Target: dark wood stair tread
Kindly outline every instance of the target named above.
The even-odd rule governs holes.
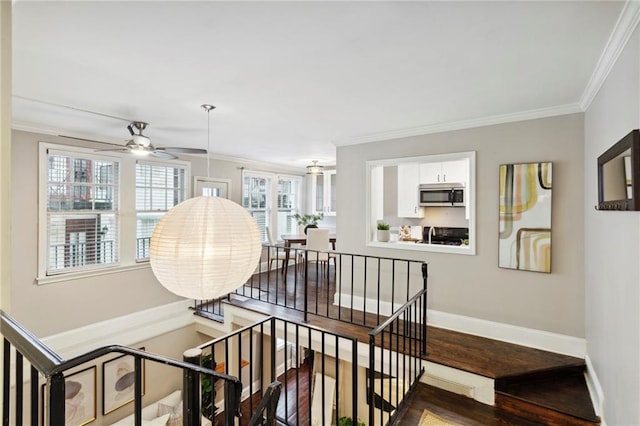
[[[440,328],[428,327],[427,360],[494,379],[522,375],[568,367],[583,367],[585,364],[583,359],[505,342]]]
[[[515,409],[521,412],[526,410],[530,406],[540,407],[583,420],[589,423],[599,423],[599,419],[594,410],[585,379],[583,374],[572,372],[567,373],[559,372],[556,377],[546,377],[541,379],[515,382],[502,385],[496,387],[496,405],[511,410],[515,407],[520,407]],[[574,424],[583,424],[579,422]]]

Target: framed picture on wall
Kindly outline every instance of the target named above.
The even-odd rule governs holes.
[[[130,355],[123,355],[105,362],[102,365],[103,403],[103,416],[133,401],[135,396],[135,358]],[[142,359],[142,395],[145,395],[145,363]]]
[[[499,267],[512,269],[551,273],[551,267],[552,162],[542,162],[540,163],[506,164],[500,165],[499,198]]]
[[[97,411],[96,408],[96,366],[92,366],[71,374],[65,377],[65,426],[80,426],[88,424],[96,420]],[[43,384],[41,388],[42,396],[42,413],[45,413],[46,407],[48,403],[46,399],[46,389],[47,385]]]

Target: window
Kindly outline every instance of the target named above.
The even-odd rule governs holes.
[[[86,154],[47,149],[46,190],[46,276],[68,271],[86,270],[102,265],[116,264],[119,260],[119,163],[116,159],[101,158]]]
[[[301,196],[300,192],[302,179],[297,176],[278,175],[264,172],[244,171],[243,177],[242,204],[255,219],[262,233],[263,240],[267,241],[265,226],[268,225],[272,230],[272,234],[276,239],[280,235],[297,233],[295,221],[292,216],[299,211]],[[271,214],[274,205],[277,210],[276,216]]]
[[[261,232],[263,241],[267,241],[265,226],[270,224],[272,203],[270,198],[271,196],[271,178],[267,176],[262,176],[246,172],[243,178],[243,207],[245,207],[256,221]]]
[[[136,165],[136,260],[148,260],[150,240],[156,224],[167,211],[184,200],[186,193],[185,167],[148,162],[138,161]]]
[[[301,179],[297,177],[278,176],[278,185],[277,204],[278,208],[277,221],[277,227],[278,235],[283,234],[293,234],[297,233],[297,224],[293,216],[299,209],[300,193],[300,187]]]
[[[38,283],[54,282],[67,277],[103,273],[108,270],[135,267],[136,262],[148,259],[150,237],[155,225],[165,212],[185,199],[189,190],[189,163],[177,160],[166,162],[147,160],[136,162],[136,157],[126,154],[96,152],[90,149],[46,143],[40,143],[40,199],[47,201],[39,204],[39,257]]]

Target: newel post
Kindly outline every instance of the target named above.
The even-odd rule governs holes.
[[[187,426],[201,426],[200,403],[200,373],[190,370],[185,369],[183,375],[183,424]],[[183,354],[183,359],[185,362],[200,366],[201,360],[202,350],[197,348],[186,350]]]
[[[65,414],[65,402],[64,398],[65,394],[65,379],[63,373],[56,373],[48,379],[49,387],[48,392],[50,393],[47,395],[49,403],[49,425],[59,425],[64,424]]]

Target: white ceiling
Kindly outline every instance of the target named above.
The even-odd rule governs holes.
[[[128,120],[149,121],[148,135],[156,146],[207,147],[207,117],[200,105],[207,102],[218,106],[212,114],[212,153],[303,167],[315,158],[328,165],[335,161],[335,142],[367,140],[392,132],[542,109],[577,106],[625,3],[608,1],[574,2],[268,2],[109,2],[35,2],[18,0],[14,3],[13,34],[14,126],[114,142],[125,143]],[[60,107],[54,104],[100,113],[93,114]]]

